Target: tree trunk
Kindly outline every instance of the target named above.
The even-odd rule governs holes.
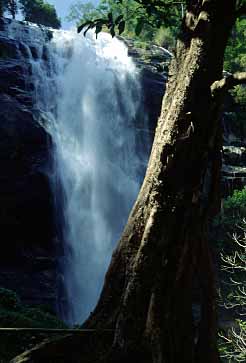
[[[139,356],[140,352],[145,352],[141,361],[152,362],[219,362],[216,347],[216,326],[214,272],[207,240],[207,225],[209,217],[218,211],[218,201],[221,152],[221,99],[212,95],[211,86],[215,80],[222,79],[224,51],[230,32],[235,20],[235,1],[212,0],[210,1],[191,1],[183,23],[181,36],[177,44],[177,51],[170,68],[169,81],[163,103],[161,114],[156,131],[151,156],[143,185],[117,248],[113,255],[100,299],[96,308],[86,323],[85,327],[94,327],[115,328],[115,332],[112,355],[117,363],[120,351],[124,361],[129,356]]]
[[[207,238],[207,229],[208,219],[218,211],[221,155],[221,127],[220,122],[222,98],[211,93],[211,85],[222,77],[224,52],[231,29],[235,21],[236,0],[191,0],[185,16],[175,56],[170,67],[169,82],[163,102],[161,115],[159,119],[147,172],[140,192],[122,236],[114,253],[105,280],[104,286],[97,306],[84,325],[85,328],[115,329],[112,347],[100,362],[122,362],[175,363],[179,362],[214,363],[219,361],[216,345],[216,325],[214,273]]]

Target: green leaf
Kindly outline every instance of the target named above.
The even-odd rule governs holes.
[[[110,33],[113,38],[115,35],[115,30],[113,25],[110,29]]]
[[[93,24],[90,24],[84,32],[85,33],[83,33],[85,37],[87,33],[90,29],[91,29],[95,27],[96,26],[92,23]]]
[[[97,25],[96,26],[96,31],[95,29],[96,37],[97,39],[97,35],[102,31],[102,26],[103,25],[99,24]]]
[[[116,18],[115,23],[116,25],[120,23],[123,18],[123,15],[120,15]]]
[[[123,19],[119,24],[118,26],[119,34],[120,35],[124,32],[125,28],[125,22]]]
[[[143,28],[144,24],[144,19],[140,18],[139,20],[138,18],[138,22],[135,29],[135,33],[138,37],[139,36]]]
[[[77,32],[80,33],[87,25],[91,25],[92,23],[92,21],[86,21],[86,22],[81,24],[77,29]]]
[[[84,24],[82,24],[77,28],[77,32],[80,33],[83,29],[84,28]]]
[[[108,16],[109,22],[113,23],[113,16],[111,11],[109,14],[108,12]]]
[[[151,16],[153,9],[154,9],[152,5],[150,5],[146,7],[146,11],[149,16]]]

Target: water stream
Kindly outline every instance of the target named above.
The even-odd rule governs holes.
[[[139,189],[140,183],[139,171],[142,167],[142,155],[138,154],[136,142],[135,120],[139,111],[141,102],[140,89],[135,66],[127,54],[127,47],[117,39],[112,39],[108,34],[101,34],[97,39],[90,33],[86,39],[72,32],[55,32],[52,44],[53,57],[55,61],[56,109],[48,117],[48,130],[52,136],[55,147],[55,168],[61,187],[54,191],[59,194],[58,198],[63,198],[63,242],[64,248],[60,266],[63,274],[63,283],[66,304],[62,304],[61,313],[64,319],[71,324],[80,323],[85,319],[93,308],[99,296],[105,273],[111,257],[112,251],[122,231]]]
[[[141,101],[141,93],[137,70],[128,52],[125,44],[107,34],[100,34],[97,40],[91,32],[85,38],[74,31],[54,31],[52,41],[47,41],[47,31],[42,31],[36,26],[24,26],[14,21],[8,27],[8,37],[22,41],[22,53],[31,65],[31,70],[26,81],[33,84],[33,93],[38,120],[51,136],[53,155],[53,170],[49,173],[56,203],[56,216],[58,228],[59,260],[59,283],[60,287],[59,306],[60,316],[71,325],[82,323],[97,302],[112,252],[120,236],[138,192],[145,167],[148,142],[137,137],[136,119],[140,117]]]

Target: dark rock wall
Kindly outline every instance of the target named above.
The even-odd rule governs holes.
[[[46,304],[56,305],[56,279],[54,209],[51,187],[48,175],[51,169],[51,140],[45,131],[36,121],[37,110],[35,110],[35,89],[32,79],[32,68],[31,61],[36,48],[35,39],[45,39],[42,29],[34,30],[40,36],[32,39],[31,32],[26,25],[0,18],[0,166],[1,170],[0,179],[0,219],[1,241],[0,268],[0,285],[17,291],[25,303]],[[16,26],[20,28],[23,33],[21,37],[24,41],[11,38],[11,27]]]
[[[154,133],[159,115],[160,115],[162,100],[165,90],[165,85],[167,81],[168,67],[172,54],[165,49],[154,45],[149,45],[144,48],[139,48],[136,42],[126,39],[122,39],[127,45],[129,50],[128,51],[129,56],[133,57],[135,64],[139,70],[145,113],[147,110],[147,122],[148,132]],[[143,125],[141,118],[136,121],[138,127]]]
[[[244,120],[244,115],[246,115],[245,105],[238,105],[234,103],[232,98],[228,95],[223,120],[224,134],[222,178],[222,190],[223,196],[231,195],[235,189],[240,190],[246,186],[246,120]]]
[[[160,114],[162,101],[165,91],[165,87],[167,80],[167,75],[168,67],[171,57],[171,53],[166,50],[166,49],[149,44],[143,48],[139,47],[137,42],[128,39],[120,38],[128,47],[128,55],[132,57],[138,69],[142,98],[141,109],[139,110],[138,117],[135,121],[136,142],[139,147],[137,147],[139,154],[139,158],[143,160],[141,171],[139,172],[140,178],[143,179],[147,164],[148,159],[153,141],[156,125]]]

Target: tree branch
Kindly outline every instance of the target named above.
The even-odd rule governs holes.
[[[239,84],[246,84],[246,72],[236,72],[238,73],[231,74],[220,80],[214,82],[211,87],[211,91],[213,95],[217,93],[218,92],[225,92]]]
[[[240,17],[241,16],[246,15],[246,4],[241,5],[237,10],[236,13],[236,18]]]

